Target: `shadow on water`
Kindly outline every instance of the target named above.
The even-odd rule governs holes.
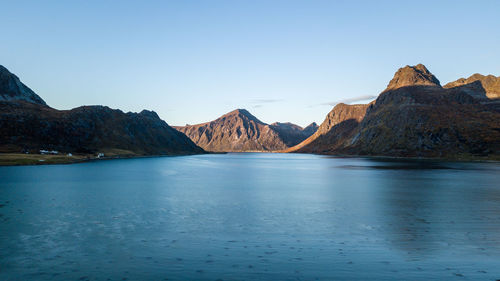
[[[467,254],[488,251],[497,251],[499,246],[491,242],[500,240],[500,219],[496,214],[500,213],[500,191],[491,181],[499,171],[499,165],[484,165],[484,163],[444,162],[425,160],[377,160],[369,159],[357,165],[340,166],[349,169],[364,169],[378,174],[371,187],[377,195],[372,197],[374,207],[377,217],[381,219],[382,231],[386,235],[385,239],[389,244],[406,253],[413,259],[419,259],[435,255],[439,252],[458,253],[468,250]]]
[[[491,166],[480,166],[484,163],[458,162],[449,162],[430,159],[379,159],[367,158],[359,165],[345,165],[335,166],[335,168],[354,169],[368,169],[391,170],[480,170],[491,169]]]

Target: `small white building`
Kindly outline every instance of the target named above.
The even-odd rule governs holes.
[[[101,158],[104,157],[104,153],[98,153],[97,158]]]

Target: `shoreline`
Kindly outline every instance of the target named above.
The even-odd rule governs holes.
[[[117,155],[101,157],[99,158],[94,155],[75,155],[71,156],[63,155],[25,154],[19,153],[0,153],[0,166],[27,166],[50,165],[68,165],[94,161],[143,158],[170,157],[201,155],[196,153],[184,154],[168,154],[146,155]],[[337,158],[361,158],[375,160],[403,160],[416,161],[420,160],[425,161],[463,162],[473,162],[496,163],[500,163],[500,158],[460,157],[447,158],[433,157],[408,157],[394,156],[372,155],[353,155],[331,154],[305,153],[295,153],[297,152],[288,153],[273,151],[258,151],[258,153],[273,153],[296,154],[309,154]],[[201,154],[220,154],[233,153],[233,152],[207,152]],[[257,151],[246,151],[244,152],[234,152],[236,153],[257,153]]]
[[[11,153],[0,153],[0,167],[5,166],[29,166],[52,165],[67,165],[87,162],[107,160],[126,159],[143,158],[166,157],[186,156],[199,155],[195,153],[185,154],[168,154],[146,155],[117,155],[101,157],[99,158],[94,155],[75,155],[71,156],[63,155],[53,155],[33,154]],[[211,153],[203,153],[206,154],[213,154]]]

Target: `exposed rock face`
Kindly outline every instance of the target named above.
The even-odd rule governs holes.
[[[175,127],[179,131],[184,133],[199,146],[208,151],[219,152],[267,151],[276,151],[288,148],[288,144],[298,143],[302,139],[307,138],[306,134],[299,126],[289,123],[275,123],[271,125],[263,123],[245,109],[238,109],[224,115],[213,121],[196,125],[190,125]],[[311,131],[312,127],[307,130]]]
[[[297,152],[320,153],[330,153],[346,146],[346,140],[350,139],[358,127],[366,112],[368,105],[349,105],[341,103],[335,106],[330,112],[315,133],[301,143],[285,151],[288,152]]]
[[[500,76],[496,77],[492,75],[485,76],[480,74],[474,74],[468,78],[461,78],[455,81],[449,83],[444,86],[444,88],[451,88],[468,85],[473,88],[468,92],[473,96],[482,100],[493,99],[500,99]],[[477,95],[482,94],[480,87],[484,89],[486,95]]]
[[[0,68],[0,92],[1,96],[0,105],[0,152],[10,152],[37,151],[42,149],[76,153],[114,152],[118,154],[139,155],[178,154],[186,154],[203,153],[204,151],[193,143],[190,139],[161,120],[155,112],[145,110],[140,113],[126,113],[103,106],[84,106],[69,110],[57,110],[46,106],[41,98],[19,81],[17,77],[4,69]]]
[[[21,82],[19,78],[4,67],[5,66],[0,65],[0,101],[25,101],[43,105],[46,105],[45,101],[42,99],[29,88]]]
[[[441,87],[438,79],[422,64],[419,64],[415,66],[406,66],[398,70],[395,74],[393,78],[389,83],[386,90],[396,89],[401,87],[423,85]]]
[[[440,87],[437,80],[423,65],[413,67],[406,67],[398,70],[388,87],[375,101],[368,105],[358,106],[359,111],[355,112],[354,106],[339,105],[334,108],[314,135],[295,147],[290,151],[332,154],[367,155],[409,157],[425,157],[462,158],[478,157],[500,159],[500,112],[488,103],[482,102],[487,93],[484,87],[474,80],[469,84],[462,82],[446,88]],[[495,88],[489,84],[490,91]]]

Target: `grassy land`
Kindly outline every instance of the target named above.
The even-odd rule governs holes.
[[[0,153],[0,166],[13,165],[32,165],[49,164],[53,164],[72,163],[84,161],[90,159],[90,155],[75,155],[71,156],[63,155],[51,155],[33,154],[11,153]]]
[[[138,154],[128,150],[116,149],[103,149],[102,152],[106,156],[99,159],[96,154],[74,154],[71,156],[67,156],[67,154],[63,153],[56,155],[29,154],[19,153],[0,153],[0,166],[29,165],[59,164],[66,164],[75,163],[93,160],[99,160],[123,158],[148,157],[157,156],[168,156],[166,155],[152,155]]]
[[[74,154],[71,156],[69,156],[65,153],[63,153],[56,155],[29,154],[19,153],[0,153],[0,166],[21,165],[32,165],[55,164],[65,164],[81,162],[90,160],[94,160],[98,159],[96,154]],[[131,151],[127,150],[117,149],[103,149],[101,152],[105,154],[104,159],[123,158],[134,157],[140,156],[135,153]]]

